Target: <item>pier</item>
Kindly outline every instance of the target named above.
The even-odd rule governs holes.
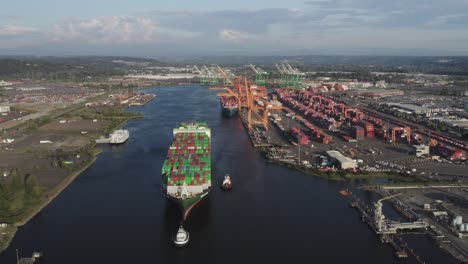
[[[17,264],[35,264],[38,259],[42,258],[42,252],[33,252],[32,257],[26,258],[22,257],[20,258],[18,249],[17,251],[16,249],[17,260]]]
[[[419,258],[407,244],[403,242],[399,234],[401,231],[418,229],[427,229],[429,225],[425,221],[420,220],[413,222],[398,222],[386,220],[382,212],[382,201],[392,199],[400,194],[385,197],[377,201],[374,209],[363,204],[358,198],[351,194],[352,198],[354,201],[350,203],[350,207],[357,209],[361,216],[361,220],[369,225],[369,226],[380,238],[381,242],[389,244],[393,249],[397,258],[407,258],[409,253],[414,256],[419,263],[423,263]]]
[[[244,110],[240,110],[239,113],[242,122],[245,128],[248,132],[249,137],[253,146],[256,148],[267,147],[265,148],[271,147],[271,144],[269,140],[265,135],[263,131],[262,131],[257,127],[255,127],[251,129],[248,128],[247,123],[247,118],[246,114]]]
[[[35,258],[22,258],[16,262],[18,263],[16,264],[33,264],[37,261],[36,260]]]

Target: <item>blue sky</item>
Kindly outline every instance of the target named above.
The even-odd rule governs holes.
[[[276,0],[196,1],[182,1],[178,0],[164,1],[144,0],[122,1],[101,0],[61,1],[56,0],[26,1],[17,0],[3,3],[0,10],[0,54],[69,55],[129,55],[133,56],[192,55],[290,55],[313,54],[376,55],[468,55],[468,0],[395,0],[391,1],[375,0],[338,0],[280,1]]]

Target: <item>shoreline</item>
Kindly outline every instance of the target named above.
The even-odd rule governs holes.
[[[262,155],[266,162],[274,164],[288,168],[302,173],[309,176],[312,176],[327,180],[345,182],[350,182],[358,180],[363,180],[368,181],[382,179],[394,181],[390,183],[374,184],[371,186],[393,185],[397,186],[403,184],[409,185],[410,184],[426,184],[430,183],[445,184],[452,184],[454,183],[446,182],[432,181],[430,180],[426,181],[413,177],[408,178],[408,175],[402,175],[395,173],[388,173],[384,172],[372,173],[369,172],[365,174],[361,173],[341,172],[345,175],[341,175],[340,172],[334,171],[329,173],[320,171],[314,168],[305,168],[299,165],[276,160],[269,159],[265,156],[266,152],[261,151]],[[406,181],[401,179],[411,179],[411,181]],[[370,186],[367,183],[366,186]]]
[[[101,154],[99,153],[98,153],[91,159],[81,168],[77,171],[73,172],[61,182],[51,190],[48,191],[47,194],[48,197],[44,203],[33,211],[26,219],[20,222],[16,223],[15,224],[16,227],[20,227],[24,225],[28,222],[48,205],[59,195],[82,173],[92,165],[97,159],[97,155]],[[49,197],[48,193],[52,194]]]
[[[8,228],[12,229],[8,235],[7,240],[2,247],[0,243],[0,255],[4,251],[10,246],[11,242],[14,238],[19,228],[25,225],[51,203],[58,196],[80,175],[92,165],[97,160],[97,156],[103,152],[101,148],[100,148],[95,145],[96,152],[94,153],[92,157],[84,166],[77,170],[72,172],[59,183],[55,186],[49,190],[44,193],[45,199],[38,203],[38,207],[34,209],[28,214],[24,220],[11,224]],[[131,119],[136,118],[141,118],[144,116],[132,116],[126,118],[123,120],[113,128],[114,130],[122,126]],[[120,110],[123,111],[128,107],[125,107]],[[92,142],[95,144],[95,138]]]
[[[28,214],[28,215],[25,219],[21,221],[11,225],[12,230],[13,230],[5,244],[4,247],[0,248],[0,254],[9,247],[11,242],[15,236],[18,229],[26,224],[38,214],[45,208],[58,196],[82,173],[92,165],[96,161],[97,157],[101,152],[98,152],[93,158],[89,160],[87,164],[78,170],[73,172],[60,183],[51,190],[46,193],[52,193],[47,199],[40,203],[40,205]]]

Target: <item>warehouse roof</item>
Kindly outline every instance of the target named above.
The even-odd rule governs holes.
[[[341,163],[342,164],[348,163],[352,163],[355,164],[355,162],[350,158],[345,156],[338,151],[331,150],[333,151],[328,151],[326,152],[330,157],[335,159]]]

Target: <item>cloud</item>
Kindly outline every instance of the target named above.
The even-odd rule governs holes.
[[[353,25],[356,25],[374,23],[381,21],[385,19],[385,16],[381,15],[382,16],[376,15],[360,15],[340,14],[332,14],[334,15],[329,15],[324,18],[320,21],[320,25],[330,26],[334,27],[338,26],[341,27],[345,26],[349,27]]]
[[[240,31],[252,33],[263,33],[268,31],[271,25],[279,23],[292,23],[299,24],[312,19],[311,17],[307,17],[303,11],[297,9],[281,8],[266,8],[268,9],[250,10],[241,9],[235,10],[201,11],[153,11],[140,14],[150,17],[156,21],[163,27],[175,28],[187,31],[203,32],[213,36],[217,36],[220,30],[234,28]]]
[[[224,41],[236,43],[240,42],[242,40],[248,39],[248,37],[246,33],[231,29],[224,29],[219,32],[219,37]]]
[[[97,43],[110,44],[115,43],[119,44],[126,43],[135,43],[148,42],[153,40],[157,26],[155,22],[151,19],[146,17],[122,16],[111,16],[113,17],[98,18],[80,21],[74,21],[53,25],[53,29],[50,33],[52,41],[56,41],[61,42],[65,41],[78,40],[90,43]]]
[[[36,32],[37,30],[34,28],[22,26],[14,25],[0,25],[0,36],[5,37],[5,36],[8,37],[8,36],[12,37],[21,36]]]
[[[304,53],[313,53],[318,48],[333,50],[345,50],[349,47],[403,48],[418,49],[437,45],[437,49],[448,49],[468,53],[468,48],[462,40],[451,41],[467,34],[468,18],[468,0],[414,0],[410,1],[402,0],[387,1],[381,0],[310,0],[301,8],[234,9],[206,11],[183,10],[163,11],[159,10],[137,13],[126,16],[115,16],[59,22],[41,28],[15,27],[10,25],[24,25],[19,21],[5,23],[11,26],[0,26],[0,47],[27,46],[31,47],[50,46],[59,46],[72,50],[78,47],[86,47],[94,51],[123,49],[136,50],[140,53],[157,51],[164,54],[165,50],[189,52],[221,53],[225,51],[280,54],[292,50],[300,50]]]
[[[466,14],[453,14],[449,15],[437,16],[427,23],[427,25],[431,26],[442,25],[447,24],[455,20],[466,17]]]

